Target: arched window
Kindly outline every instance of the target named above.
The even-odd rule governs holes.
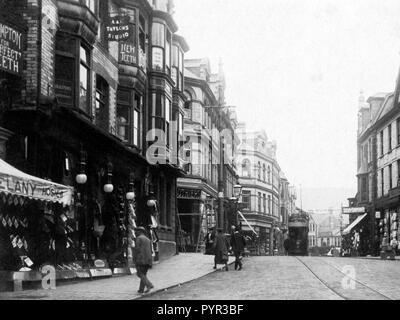
[[[245,177],[251,177],[251,165],[249,160],[248,159],[244,159],[246,160],[243,160],[242,165],[242,176]]]
[[[258,168],[257,166],[258,172],[258,180],[261,180],[261,164],[262,163],[258,162]]]
[[[266,182],[266,166],[267,165],[263,164],[263,181]]]

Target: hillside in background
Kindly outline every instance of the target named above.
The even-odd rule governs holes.
[[[302,204],[303,210],[319,210],[327,212],[330,207],[336,211],[340,210],[342,205],[345,207],[348,206],[348,198],[355,197],[356,193],[356,189],[346,188],[306,188],[302,187]],[[300,192],[298,189],[297,195],[298,193],[297,206],[301,207]]]

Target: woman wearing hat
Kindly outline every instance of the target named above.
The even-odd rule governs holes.
[[[229,258],[228,253],[229,245],[228,241],[226,237],[223,233],[221,228],[217,228],[217,235],[215,236],[214,243],[214,252],[215,256],[214,263],[214,269],[218,268],[217,267],[217,264],[225,264],[225,270],[228,271],[228,262]]]

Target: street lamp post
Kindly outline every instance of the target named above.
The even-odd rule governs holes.
[[[234,201],[235,205],[235,225],[239,224],[238,223],[238,205],[239,201],[242,191],[242,186],[238,184],[233,187],[234,198],[233,196],[232,200]]]

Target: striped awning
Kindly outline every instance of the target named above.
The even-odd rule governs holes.
[[[358,217],[357,218],[355,221],[345,228],[343,232],[341,233],[344,235],[346,235],[350,233],[352,229],[360,223],[367,215],[367,213],[363,215]]]
[[[256,232],[247,220],[242,213],[243,212],[238,211],[239,214],[244,221],[253,233],[257,236],[258,236],[257,232]]]
[[[72,187],[59,184],[27,174],[17,169],[6,162],[0,159],[0,199],[4,202],[9,203],[20,204],[24,203],[24,199],[30,199],[47,202],[58,203],[68,207],[72,202],[74,189]]]

